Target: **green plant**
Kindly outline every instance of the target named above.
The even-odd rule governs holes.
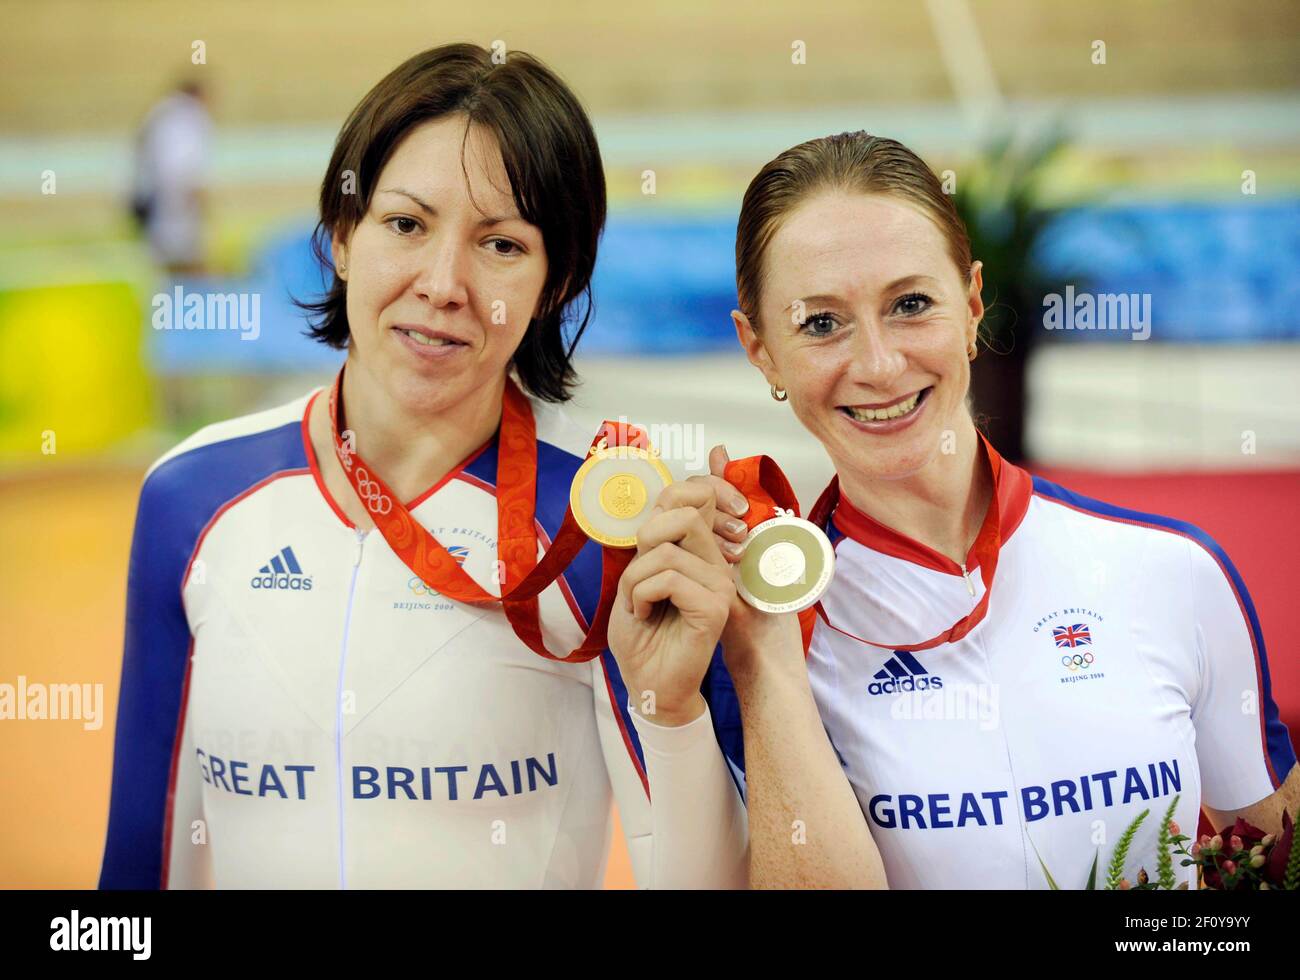
[[[1034,257],[1044,231],[1061,210],[1044,202],[1042,187],[1047,170],[1068,145],[1060,122],[1040,133],[1020,140],[1009,129],[994,136],[966,173],[958,177],[952,200],[966,226],[974,259],[981,261],[985,299],[984,338],[992,351],[1008,353],[1030,341],[1043,296],[1055,286]]]
[[[970,237],[973,259],[981,262],[985,311],[980,337],[989,351],[972,364],[971,394],[978,423],[1003,456],[1012,460],[1024,460],[1025,378],[1028,356],[1041,322],[1044,295],[1064,288],[1041,264],[1037,254],[1045,231],[1061,212],[1061,206],[1048,203],[1043,188],[1047,174],[1068,143],[1060,122],[1034,136],[1018,140],[1010,129],[994,137],[976,159],[958,175],[952,198]],[[1071,276],[1077,289],[1085,284],[1082,276]]]
[[[1283,889],[1288,890],[1295,890],[1300,889],[1300,847],[1291,846],[1284,876]]]
[[[1108,868],[1106,890],[1113,890],[1119,889],[1122,878],[1124,864],[1133,839],[1139,827],[1149,814],[1150,810],[1146,808],[1137,816],[1121,836],[1117,844]]]
[[[1175,888],[1175,879],[1172,860],[1172,851],[1174,832],[1173,818],[1180,795],[1175,795],[1164,815],[1158,836],[1157,851],[1158,883],[1159,887],[1171,890]]]
[[[1295,890],[1300,887],[1300,847],[1293,847],[1294,825],[1289,813],[1283,808],[1281,834],[1265,833],[1238,816],[1234,825],[1213,836],[1205,835],[1195,841],[1180,831],[1174,817],[1181,795],[1176,794],[1165,811],[1157,837],[1157,880],[1151,881],[1144,867],[1139,869],[1135,885],[1122,876],[1135,835],[1150,811],[1145,809],[1133,820],[1118,840],[1107,869],[1105,890],[1181,890],[1189,888],[1189,882],[1177,882],[1173,865],[1173,853],[1181,854],[1183,867],[1197,866],[1197,883],[1204,881],[1204,887],[1219,890]],[[1030,842],[1050,889],[1060,889],[1030,838]],[[1100,852],[1098,849],[1084,890],[1095,890]],[[1190,851],[1185,845],[1192,840]]]

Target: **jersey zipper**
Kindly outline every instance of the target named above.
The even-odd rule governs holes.
[[[341,889],[346,889],[344,806],[344,775],[342,755],[344,683],[349,633],[357,582],[367,530],[357,528],[356,533],[356,544],[346,605],[341,645],[338,684],[336,695],[336,730],[335,734],[339,841],[339,880]]]
[[[968,571],[964,563],[961,563],[960,568],[967,587],[968,592],[972,598],[975,596],[975,591],[972,583],[970,579]]]

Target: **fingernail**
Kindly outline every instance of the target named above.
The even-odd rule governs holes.
[[[735,542],[723,541],[722,548],[729,556],[738,557],[744,553],[744,546]]]
[[[743,496],[738,496],[733,497],[729,509],[738,516],[745,514],[749,508],[748,500]]]
[[[734,518],[727,518],[724,522],[723,526],[729,533],[736,534],[742,533],[747,528],[744,522]]]

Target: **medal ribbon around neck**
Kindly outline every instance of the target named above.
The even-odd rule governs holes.
[[[921,642],[909,644],[884,643],[866,639],[836,626],[830,621],[822,604],[818,604],[817,613],[831,629],[859,642],[879,648],[908,652],[921,651],[962,639],[981,622],[987,613],[1000,553],[1001,533],[1001,516],[997,490],[1000,464],[996,456],[985,451],[984,455],[989,466],[993,489],[983,523],[972,548],[972,553],[979,566],[985,591],[972,611],[941,633]],[[809,519],[819,526],[824,526],[838,504],[840,495],[837,475],[831,480],[814,507]]]
[[[496,492],[498,520],[497,558],[508,582],[517,584],[497,597],[479,586],[425,527],[417,522],[406,507],[358,452],[344,444],[339,433],[346,430],[341,392],[342,368],[330,391],[329,412],[334,450],[351,486],[394,553],[424,584],[450,599],[474,605],[501,603],[514,632],[534,653],[551,660],[583,664],[601,655],[606,647],[606,633],[619,578],[635,553],[626,549],[602,548],[602,575],[600,596],[595,616],[581,645],[561,658],[548,651],[542,638],[537,596],[563,573],[588,540],[569,507],[554,541],[539,562],[537,558],[538,541],[535,515],[537,460],[535,421],[529,401],[510,378],[506,379],[498,441],[497,481]],[[646,436],[638,427],[606,420],[591,447],[646,445]]]
[[[1000,551],[1001,520],[997,489],[1000,466],[996,455],[985,453],[990,468],[994,490],[983,522],[972,549],[986,590],[972,611],[941,633],[921,642],[908,644],[876,642],[836,627],[830,620],[822,602],[798,613],[806,656],[816,618],[820,617],[829,628],[859,642],[883,649],[911,652],[924,650],[962,639],[981,622],[987,613]],[[770,457],[756,456],[728,462],[723,476],[747,497],[751,508],[742,518],[750,529],[773,516],[778,506],[798,514],[797,501],[788,481],[778,466]],[[840,498],[837,475],[822,493],[807,520],[819,528],[825,527]]]

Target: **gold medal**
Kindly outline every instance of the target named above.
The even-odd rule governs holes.
[[[578,524],[588,537],[608,547],[635,548],[637,531],[644,522],[660,492],[673,481],[671,473],[653,451],[630,445],[594,449],[575,475],[571,485],[570,507]]]
[[[799,612],[815,604],[830,584],[834,566],[834,551],[825,533],[815,525],[777,507],[777,516],[759,524],[751,530],[744,543],[744,554],[737,566],[737,589],[743,599],[752,606],[769,613]]]

